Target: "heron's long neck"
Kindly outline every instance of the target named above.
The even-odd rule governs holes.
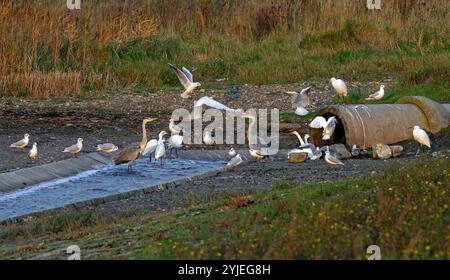
[[[147,142],[147,138],[146,123],[147,122],[143,121],[142,126],[142,139],[141,143],[140,147],[141,145],[141,151],[143,146],[144,147],[145,147]]]

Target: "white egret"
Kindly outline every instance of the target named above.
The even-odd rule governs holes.
[[[333,87],[337,93],[340,97],[344,98],[347,96],[348,92],[347,86],[346,85],[344,81],[340,79],[337,79],[333,77],[333,78],[330,79],[330,81]]]
[[[194,103],[194,107],[197,107],[205,105],[209,107],[214,108],[220,110],[235,112],[236,110],[229,107],[213,99],[213,97],[203,96]]]
[[[174,134],[172,135],[171,135],[167,142],[168,144],[169,155],[171,156],[173,148],[174,149],[175,149],[176,158],[178,158],[178,149],[183,147],[183,136],[178,134]]]
[[[158,144],[155,151],[155,160],[156,160],[160,159],[161,163],[161,166],[163,163],[163,158],[165,155],[165,147],[164,142],[166,141],[162,138],[166,135],[167,135],[167,132],[163,131],[161,133],[160,131],[159,137]]]
[[[152,139],[147,142],[147,143],[143,153],[141,154],[144,156],[150,155],[149,156],[150,162],[152,157],[152,156],[154,153],[158,144],[158,140],[156,139]]]
[[[169,63],[169,66],[173,69],[177,76],[180,82],[186,90],[180,95],[183,98],[191,98],[192,96],[193,91],[197,88],[201,86],[201,83],[193,81],[193,76],[191,72],[186,68],[182,66],[182,70],[181,70],[175,66]]]
[[[309,133],[304,135],[304,141],[298,132],[293,130],[292,134],[296,135],[299,140],[300,144],[299,148],[291,150],[288,154],[291,153],[296,153],[303,152],[308,154],[308,158],[311,160],[315,160],[321,157],[322,153],[318,147],[311,143],[308,143],[308,140],[310,137]]]
[[[385,92],[384,89],[384,85],[381,85],[379,91],[376,92],[370,95],[365,99],[367,100],[381,100],[384,96]]]
[[[62,151],[65,153],[71,153],[73,157],[77,157],[78,154],[78,152],[79,154],[83,147],[83,140],[82,138],[78,138],[77,143],[71,146],[67,147]]]
[[[25,135],[24,133],[24,138],[10,145],[10,147],[14,148],[18,148],[22,151],[28,144],[29,142],[29,138],[30,136],[27,132]]]
[[[194,102],[193,118],[198,120],[201,116],[202,111],[201,107],[204,105],[215,109],[222,110],[229,112],[234,112],[238,111],[237,109],[233,109],[215,100],[212,97],[204,96]]]
[[[30,162],[33,162],[38,156],[37,144],[38,145],[35,141],[33,144],[33,146],[30,150],[28,154],[28,159],[29,157]]]
[[[294,134],[298,139],[300,143],[300,146],[306,145],[304,144],[307,143],[307,139],[311,137],[310,136],[309,134],[305,134],[304,138],[306,139],[304,141],[300,134],[296,131],[292,131],[294,132],[291,132],[291,134]]]
[[[288,91],[285,93],[293,95],[292,100],[292,106],[295,110],[295,114],[297,115],[304,116],[308,114],[309,112],[305,108],[305,107],[310,105],[310,99],[306,93],[308,93],[311,87],[306,87],[308,88],[302,89],[300,93],[298,93],[294,91]]]
[[[417,125],[413,127],[413,136],[414,140],[418,142],[420,145],[416,153],[417,156],[419,152],[422,145],[426,146],[429,148],[431,148],[431,142],[429,137],[427,133],[422,129],[418,126]]]
[[[337,123],[335,116],[329,117],[327,121],[323,116],[316,116],[309,125],[310,127],[315,128],[322,128],[323,130],[323,135],[322,139],[325,140],[329,140],[333,134]]]

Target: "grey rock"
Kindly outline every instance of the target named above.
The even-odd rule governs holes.
[[[389,146],[392,152],[392,156],[395,157],[396,157],[400,156],[404,149],[403,150],[403,146],[399,145],[392,145],[390,146]]]
[[[344,144],[336,144],[332,145],[332,148],[336,153],[340,159],[348,159],[352,157],[352,154],[349,152]]]
[[[392,153],[391,149],[388,145],[379,143],[381,144],[377,144],[372,147],[373,153],[373,158],[386,159],[388,159],[392,157]]]

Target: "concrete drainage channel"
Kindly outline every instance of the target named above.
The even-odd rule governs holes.
[[[127,173],[125,165],[117,167],[111,164],[111,157],[96,153],[85,154],[76,159],[70,159],[46,165],[0,174],[0,221],[18,220],[30,214],[54,209],[69,208],[96,205],[115,200],[125,199],[133,196],[167,189],[197,179],[213,176],[226,169],[227,150],[188,150],[180,152],[179,160],[167,160],[164,167],[160,167],[159,163],[149,163],[148,159],[142,158],[136,162],[134,174]],[[336,116],[338,123],[332,139],[328,141],[322,141],[322,130],[311,129],[313,142],[318,146],[331,145],[339,142],[349,147],[355,144],[363,148],[369,148],[379,144],[391,144],[412,139],[412,126],[417,125],[432,133],[436,133],[450,125],[450,104],[440,104],[424,97],[403,97],[395,104],[374,104],[329,106],[318,113],[325,117]],[[46,202],[39,201],[41,207],[32,207],[28,204],[36,203],[39,192]],[[287,151],[282,149],[273,159],[286,159]],[[251,159],[247,150],[239,151],[245,160]],[[53,180],[67,180],[62,182]],[[13,209],[20,209],[16,213]]]
[[[167,160],[163,166],[154,162],[150,163],[147,158],[142,158],[136,161],[134,173],[128,173],[125,166],[114,166],[110,164],[110,158],[96,153],[83,155],[77,159],[71,159],[37,167],[30,168],[8,173],[0,174],[0,182],[5,182],[2,178],[9,178],[7,192],[0,193],[0,220],[3,224],[9,221],[20,221],[28,216],[43,212],[47,213],[58,210],[100,205],[107,202],[124,199],[134,196],[165,190],[194,180],[213,176],[226,169],[227,150],[187,150],[179,153],[180,158],[176,160]],[[24,188],[24,183],[32,180],[43,180]],[[281,151],[274,159],[287,157],[287,151]],[[244,159],[251,159],[246,150],[238,151],[242,154]],[[68,174],[71,170],[69,177],[61,178],[55,174]],[[36,174],[40,174],[40,177],[32,177]],[[51,170],[56,167],[57,171]]]

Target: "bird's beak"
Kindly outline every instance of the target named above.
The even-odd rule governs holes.
[[[285,92],[290,95],[293,95],[297,92],[290,91]]]
[[[157,118],[149,118],[149,117],[144,119],[148,122],[152,122],[158,120]]]

